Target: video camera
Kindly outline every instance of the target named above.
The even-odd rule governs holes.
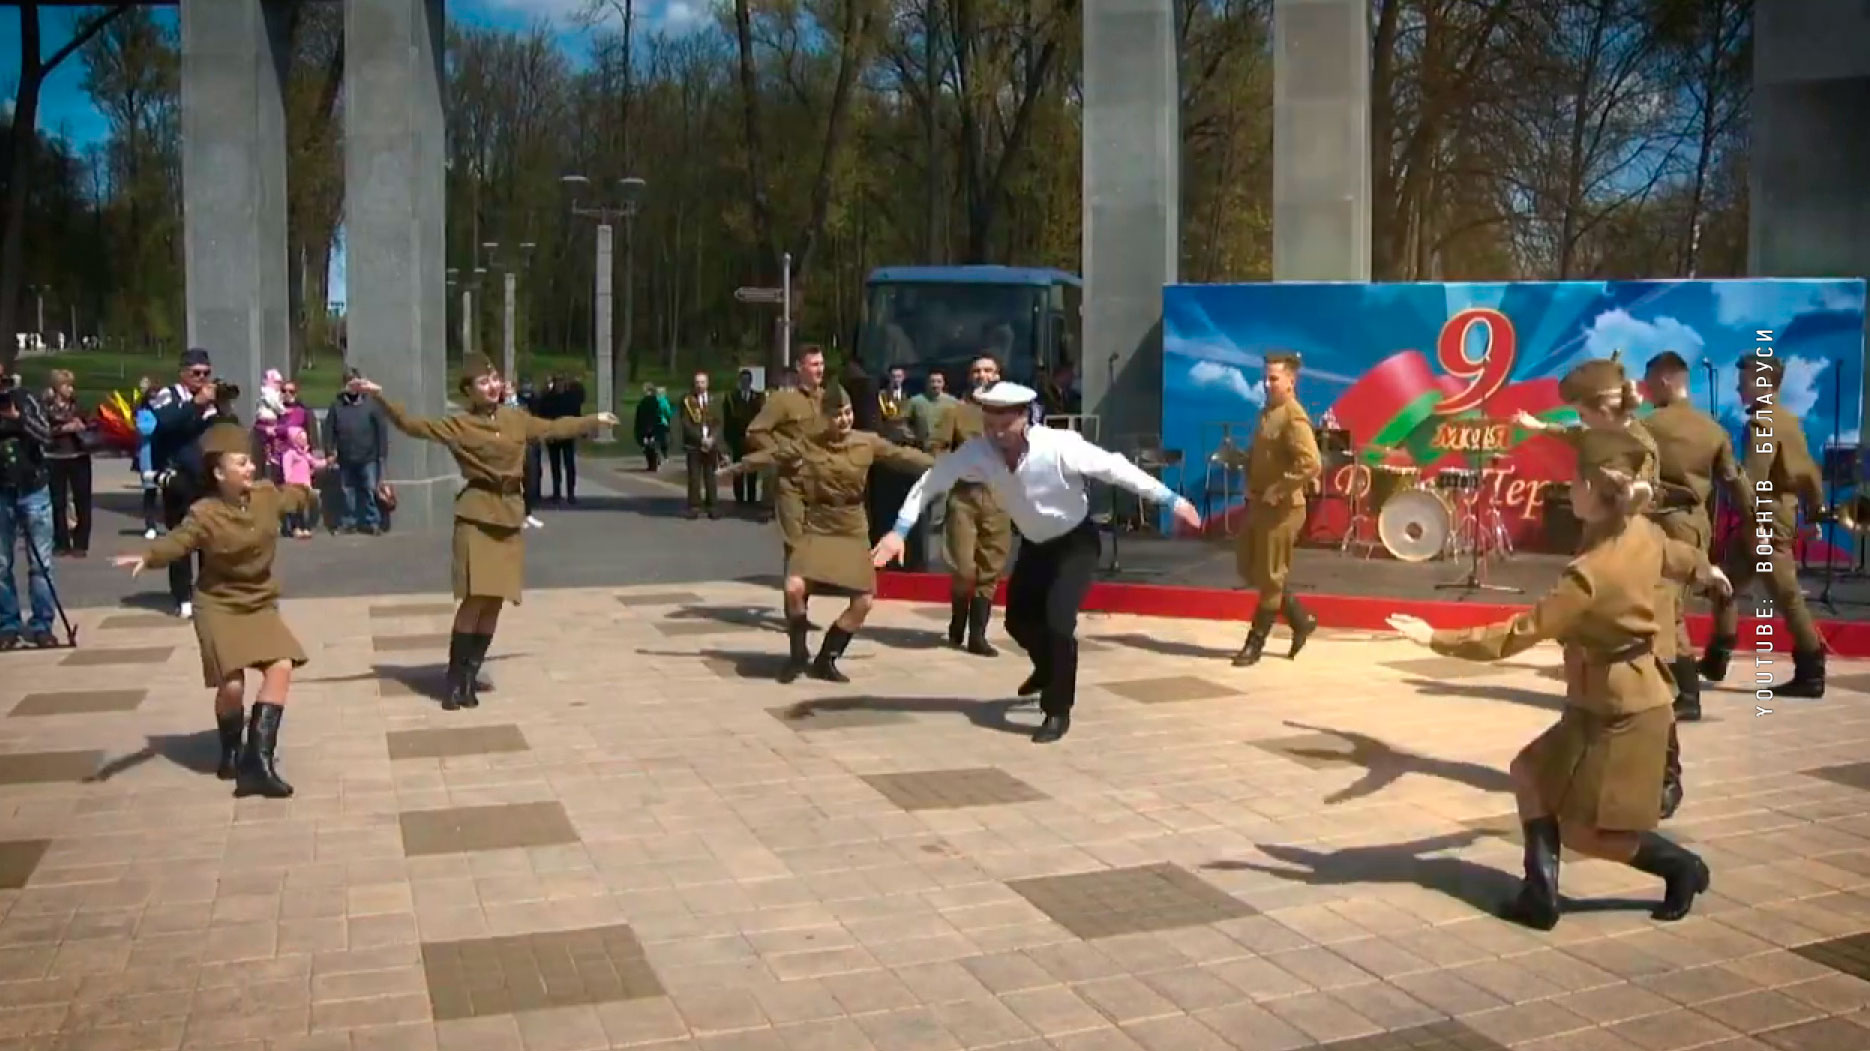
[[[214,400],[216,404],[224,404],[238,400],[242,394],[242,389],[238,384],[217,378],[214,382]]]

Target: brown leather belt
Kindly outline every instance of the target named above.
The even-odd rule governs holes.
[[[489,482],[482,480],[470,480],[467,484],[466,488],[490,493],[499,496],[504,496],[520,494],[524,492],[524,479],[506,479],[502,478],[498,483]]]

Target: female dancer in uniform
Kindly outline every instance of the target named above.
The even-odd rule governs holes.
[[[363,379],[358,389],[377,396],[390,422],[410,437],[439,443],[450,451],[466,483],[456,497],[452,564],[453,592],[459,603],[454,620],[443,708],[449,710],[478,707],[478,674],[491,643],[504,602],[521,601],[524,553],[521,538],[526,516],[523,498],[527,444],[534,441],[572,440],[618,422],[612,413],[544,420],[504,403],[505,383],[500,373],[486,359],[470,358],[459,378],[458,389],[468,403],[467,411],[445,418],[414,417],[393,400],[381,397],[381,386]]]
[[[875,582],[866,512],[867,480],[873,463],[917,474],[934,463],[926,453],[890,442],[875,434],[854,430],[854,411],[843,387],[826,387],[821,406],[826,425],[799,440],[783,441],[768,449],[748,454],[725,473],[732,475],[766,467],[784,466],[786,476],[793,478],[802,499],[801,528],[789,561],[784,588],[790,655],[778,681],[789,684],[809,669],[813,677],[838,683],[849,680],[835,665],[872,608]],[[827,631],[814,662],[808,648],[807,602],[812,593],[846,596],[849,605]]]
[[[201,554],[201,571],[194,588],[194,626],[199,642],[205,685],[215,691],[214,704],[221,746],[219,778],[237,781],[236,796],[290,797],[294,790],[278,773],[274,756],[293,669],[307,662],[304,652],[277,610],[280,590],[272,570],[283,515],[316,513],[319,496],[308,488],[257,481],[250,432],[236,424],[216,424],[200,437],[203,478],[213,492],[192,505],[182,522],[140,554],[112,559],[135,575]],[[260,671],[261,681],[242,740],[245,671],[250,668]]]
[[[1664,757],[1673,723],[1673,690],[1653,645],[1669,628],[1656,609],[1662,579],[1726,589],[1727,579],[1707,562],[1706,553],[1668,537],[1641,513],[1653,490],[1632,476],[1645,451],[1632,440],[1618,465],[1582,472],[1570,495],[1574,512],[1598,537],[1531,611],[1485,628],[1436,631],[1417,618],[1397,614],[1389,622],[1404,636],[1443,655],[1477,661],[1504,660],[1548,639],[1562,643],[1568,696],[1559,720],[1518,754],[1510,769],[1525,841],[1525,875],[1519,896],[1506,908],[1506,917],[1537,929],[1550,930],[1559,920],[1558,870],[1561,844],[1583,854],[1622,862],[1665,880],[1664,898],[1652,915],[1658,920],[1679,920],[1709,885],[1709,870],[1700,858],[1657,834]]]

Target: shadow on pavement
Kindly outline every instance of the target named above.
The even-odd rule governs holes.
[[[1366,772],[1357,782],[1325,798],[1328,805],[1367,797],[1385,789],[1405,775],[1412,774],[1432,777],[1491,793],[1511,793],[1511,779],[1505,771],[1472,762],[1441,759],[1400,750],[1370,735],[1305,724],[1287,720],[1285,726],[1339,738],[1351,746],[1351,754],[1347,757],[1339,752],[1323,749],[1292,748],[1288,750],[1291,756],[1325,761],[1338,760],[1364,768]]]
[[[218,731],[204,730],[192,734],[148,736],[146,746],[140,750],[109,761],[84,780],[88,783],[105,782],[120,774],[160,757],[194,773],[211,775],[218,770],[220,756]]]
[[[871,695],[862,695],[854,697],[825,699],[798,702],[787,709],[785,718],[789,721],[804,721],[822,713],[857,711],[895,712],[910,714],[961,714],[977,727],[1013,734],[1030,735],[1038,726],[1016,724],[1009,719],[1009,713],[1016,707],[1032,703],[1015,700],[985,701],[955,698],[886,697]]]

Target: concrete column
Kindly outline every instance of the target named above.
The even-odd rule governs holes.
[[[1755,6],[1750,161],[1750,272],[1772,277],[1870,277],[1870,149],[1865,114],[1870,113],[1870,7],[1858,0],[1775,0]],[[1866,417],[1870,419],[1870,378],[1863,378]],[[1858,362],[1848,368],[1865,373]]]
[[[1369,117],[1369,0],[1274,0],[1274,279],[1278,281],[1366,281],[1370,280],[1371,172]]]
[[[443,0],[346,0],[345,104],[347,275],[349,361],[415,413],[443,414],[453,393],[446,357],[446,298],[444,210]],[[450,458],[437,446],[393,435],[385,475],[398,489],[397,528],[440,528],[452,521],[452,499],[460,484]]]
[[[1166,0],[1090,0],[1083,8],[1083,263],[1085,280],[1082,359],[1076,364],[1083,379],[1085,412],[1099,416],[1102,443],[1122,451],[1141,435],[1158,435],[1161,428],[1161,327],[1163,286],[1178,281],[1181,130],[1176,5]]]
[[[219,375],[240,384],[247,393],[239,412],[249,423],[255,393],[265,369],[287,369],[290,339],[287,250],[286,147],[283,77],[286,61],[283,11],[289,4],[278,0],[192,0],[183,6],[181,75],[186,335],[188,344],[210,350]]]

